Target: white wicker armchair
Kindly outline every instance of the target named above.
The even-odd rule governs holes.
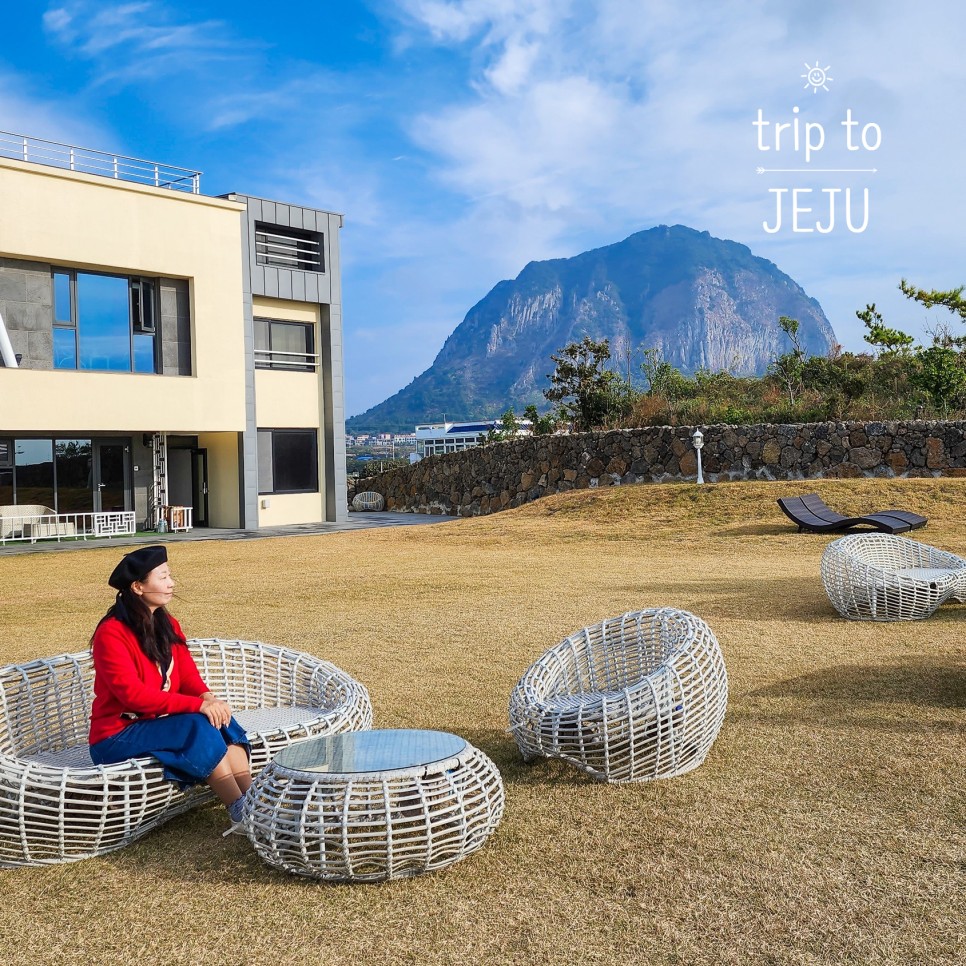
[[[384,509],[385,503],[384,497],[380,493],[373,491],[365,491],[357,494],[353,499],[351,505],[352,509],[358,511],[380,511]]]
[[[512,693],[509,707],[510,728],[526,761],[539,756],[559,758],[580,767],[595,778],[610,782],[642,781],[680,775],[702,764],[724,721],[728,694],[727,675],[719,644],[706,623],[690,613],[667,607],[627,613],[578,631],[547,652],[527,670]]]
[[[0,668],[0,866],[56,864],[106,853],[124,846],[176,815],[211,796],[204,786],[182,793],[174,783],[165,780],[159,763],[147,756],[112,765],[94,766],[89,755],[87,738],[93,690],[93,666],[89,651]],[[367,689],[333,664],[307,654],[256,642],[211,639],[188,641],[205,683],[229,701],[251,741],[253,771],[257,773],[282,747],[316,736],[371,728],[372,710]]]
[[[890,621],[926,619],[946,600],[966,601],[966,559],[923,543],[899,536],[879,533],[864,533],[845,536],[830,543],[824,552],[821,562],[822,581],[831,603],[842,617],[855,620]]]

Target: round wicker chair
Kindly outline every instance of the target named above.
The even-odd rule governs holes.
[[[161,766],[150,756],[112,765],[94,766],[89,755],[87,739],[93,690],[93,666],[89,651],[0,668],[0,866],[56,864],[106,853],[129,844],[172,817],[212,796],[203,785],[184,793],[163,778]],[[205,683],[229,701],[251,741],[253,772],[257,773],[282,747],[316,736],[371,728],[372,710],[367,689],[333,664],[307,654],[256,642],[211,639],[188,641]]]
[[[719,644],[706,623],[688,612],[669,608],[654,608],[615,617],[576,632],[547,652],[527,670],[510,696],[510,728],[525,760],[553,756],[578,766],[597,779],[612,782],[632,782],[678,776],[702,764],[724,721],[728,694],[727,675]]]
[[[357,511],[380,511],[384,509],[385,501],[383,496],[377,492],[371,491],[365,491],[356,495],[352,501],[352,508]]]
[[[829,599],[840,615],[853,620],[892,621],[926,619],[946,600],[966,601],[966,559],[905,537],[879,533],[862,533],[841,537],[828,545],[821,559],[822,581]]]

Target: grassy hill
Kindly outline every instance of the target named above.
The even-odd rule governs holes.
[[[836,616],[825,596],[817,568],[828,537],[797,533],[774,504],[777,496],[804,491],[801,483],[732,483],[711,486],[647,485],[561,494],[500,514],[427,526],[272,539],[179,543],[170,550],[179,596],[172,609],[191,636],[240,636],[311,651],[346,668],[371,689],[377,727],[429,727],[461,734],[489,754],[502,771],[508,798],[503,825],[481,851],[443,873],[374,887],[322,886],[269,870],[242,837],[222,838],[226,813],[213,805],[179,817],[140,842],[113,855],[65,866],[5,871],[0,943],[4,963],[269,962],[292,964],[505,964],[940,963],[957,961],[966,909],[962,887],[966,604],[947,605],[928,621],[902,624],[850,623]],[[523,765],[505,728],[508,692],[529,663],[572,630],[623,611],[662,603],[689,609],[709,622],[721,642],[731,682],[726,725],[703,766],[686,776],[654,783],[607,787],[558,762]],[[112,547],[0,557],[0,661],[12,662],[85,647],[93,626],[113,597],[105,581],[120,552]],[[843,513],[900,506],[931,517],[916,537],[966,556],[966,479],[862,480],[808,482]]]

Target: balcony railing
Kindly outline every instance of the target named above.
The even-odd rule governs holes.
[[[0,131],[0,156],[101,176],[199,194],[201,172],[184,168],[36,138]]]
[[[128,511],[108,511],[87,513],[31,514],[4,514],[0,519],[0,543],[15,542],[26,542],[35,543],[40,539],[55,539],[59,541],[67,539],[83,539],[131,535],[136,533],[135,513]]]
[[[293,371],[316,371],[319,357],[319,353],[297,352],[255,348],[254,353],[254,360],[256,368],[269,369],[287,369]]]

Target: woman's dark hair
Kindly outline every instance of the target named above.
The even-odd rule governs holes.
[[[164,607],[159,607],[152,613],[143,600],[128,587],[118,593],[115,602],[98,623],[97,627],[113,616],[131,629],[146,657],[160,665],[162,669],[166,669],[171,661],[172,646],[176,643],[183,643],[182,638],[178,636]]]

